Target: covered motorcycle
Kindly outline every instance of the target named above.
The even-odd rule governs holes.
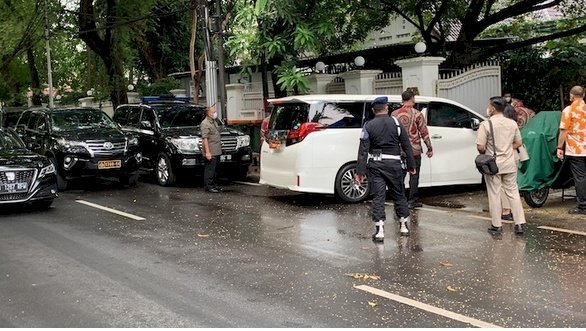
[[[559,126],[561,118],[561,112],[557,111],[541,111],[521,129],[521,133],[522,139],[529,155],[530,159],[520,164],[518,175],[518,182],[519,190],[528,205],[532,207],[540,207],[546,202],[550,188],[559,189],[564,189],[573,186],[573,182],[568,162],[561,161],[557,158],[556,153],[559,130]]]

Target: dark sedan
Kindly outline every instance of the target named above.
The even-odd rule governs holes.
[[[10,129],[0,129],[0,205],[25,202],[30,203],[40,208],[49,208],[53,201],[57,196],[57,182],[54,165],[44,156],[32,152],[26,148],[24,143],[14,131]]]

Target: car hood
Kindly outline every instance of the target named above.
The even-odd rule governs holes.
[[[49,161],[44,156],[37,154],[25,149],[18,150],[14,150],[0,151],[0,167],[19,167],[34,168],[38,168],[49,165]]]
[[[111,128],[110,129],[100,128],[84,129],[73,131],[67,131],[59,132],[56,134],[66,140],[75,141],[100,140],[124,140],[126,136],[124,133],[119,130]]]

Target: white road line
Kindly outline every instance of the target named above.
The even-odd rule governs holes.
[[[76,200],[76,202],[95,208],[103,210],[112,213],[129,218],[135,220],[139,221],[143,221],[146,220],[145,218],[127,213],[110,208],[106,207],[93,203],[83,200]]]
[[[262,186],[261,184],[257,183],[247,182],[237,181],[233,181],[233,183],[245,185],[254,186]]]
[[[476,327],[485,328],[501,328],[499,326],[482,321],[456,313],[440,308],[423,303],[375,288],[365,285],[353,286],[360,290],[382,297],[404,304],[423,310],[445,317],[458,321],[469,324]]]
[[[560,228],[551,227],[547,226],[539,226],[538,229],[541,229],[555,231],[573,234],[579,235],[586,236],[586,232],[577,231],[564,229]]]

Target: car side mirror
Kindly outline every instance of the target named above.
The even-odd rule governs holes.
[[[479,129],[480,124],[480,120],[476,118],[472,118],[471,121],[471,128],[475,131]]]

